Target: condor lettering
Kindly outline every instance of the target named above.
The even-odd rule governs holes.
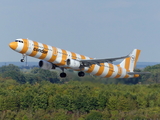
[[[36,51],[46,54],[49,52],[45,50],[43,48],[43,50],[36,48],[32,49],[35,51]]]

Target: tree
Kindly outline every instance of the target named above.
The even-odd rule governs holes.
[[[22,73],[19,71],[14,71],[10,70],[12,71],[5,71],[2,75],[3,78],[11,78],[22,84],[26,83],[25,77],[24,77],[23,73]]]
[[[47,80],[45,81],[50,81],[52,83],[57,83],[61,81],[58,79],[57,73],[52,71],[40,69],[41,68],[35,68],[31,70],[31,73],[35,75],[40,81]]]
[[[94,110],[93,111],[89,111],[91,112],[85,117],[85,120],[103,120],[102,115],[102,113]]]
[[[19,67],[12,64],[7,65],[9,66],[4,66],[0,67],[0,73],[3,73],[7,71],[13,71],[20,72],[20,68]]]

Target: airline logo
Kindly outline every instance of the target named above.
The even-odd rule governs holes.
[[[45,51],[43,48],[42,50],[37,48],[33,48],[33,51],[35,51],[45,54],[49,53],[47,52],[49,51]]]
[[[135,58],[135,56],[133,54],[131,57],[131,61],[134,62]]]

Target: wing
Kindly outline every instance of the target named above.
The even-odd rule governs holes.
[[[88,66],[94,64],[98,64],[108,62],[112,63],[113,61],[126,58],[131,56],[128,55],[126,56],[113,58],[100,59],[96,59],[82,60],[78,60],[82,63],[83,63],[84,66]]]

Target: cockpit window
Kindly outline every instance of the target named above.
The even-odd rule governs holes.
[[[14,41],[17,42],[23,43],[23,41],[17,40]]]

